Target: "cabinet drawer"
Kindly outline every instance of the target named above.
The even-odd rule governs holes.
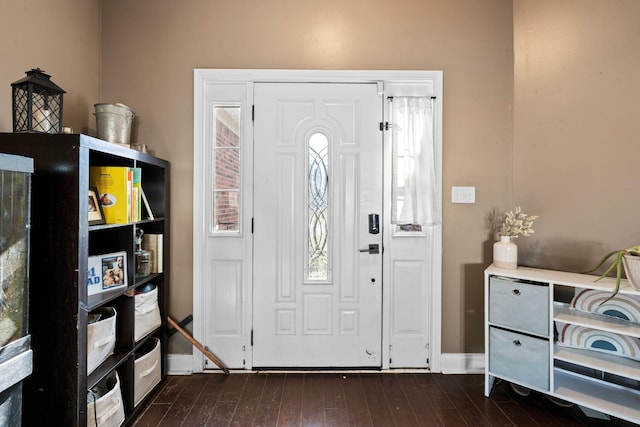
[[[489,286],[489,321],[492,323],[520,330],[531,333],[545,336],[549,336],[549,287],[545,284],[533,284],[525,282],[507,280],[491,276]]]
[[[546,339],[533,337],[511,331],[490,327],[489,336],[489,371],[494,375],[513,380],[525,385],[548,391],[550,374],[550,341]]]

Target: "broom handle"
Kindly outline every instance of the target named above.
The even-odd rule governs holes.
[[[167,320],[169,324],[173,327],[179,332],[199,350],[208,358],[213,362],[220,368],[222,369],[225,374],[229,374],[229,371],[222,361],[221,361],[203,346],[196,340],[187,332],[178,325],[171,317],[167,316]]]

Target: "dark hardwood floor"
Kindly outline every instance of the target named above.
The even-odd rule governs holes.
[[[636,425],[620,420],[605,421],[586,417],[578,407],[560,407],[536,392],[524,397],[514,392],[508,383],[502,382],[494,387],[490,398],[485,398],[483,392],[484,375],[448,375],[424,373],[294,373],[267,373],[197,374],[189,376],[170,376],[151,403],[134,423],[134,427],[153,426],[351,426],[396,426],[400,427],[425,426],[628,426]]]

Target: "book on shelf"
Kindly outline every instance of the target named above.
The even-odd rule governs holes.
[[[163,234],[145,233],[142,237],[142,248],[150,252],[150,273],[163,273]]]
[[[126,265],[127,255],[126,251],[90,256],[88,258],[87,295],[92,295],[128,286],[127,281]]]
[[[155,219],[154,215],[152,211],[149,203],[143,188],[141,185],[140,190],[141,199],[148,216],[148,219],[152,220]]]
[[[105,222],[109,224],[120,224],[134,222],[141,220],[142,204],[142,194],[141,185],[142,173],[141,168],[136,168],[117,166],[92,166],[90,169],[90,186],[98,188],[99,200],[103,210]]]
[[[132,196],[131,215],[131,219],[133,222],[141,220],[141,177],[142,173],[141,168],[131,168],[132,176]]]
[[[130,223],[132,184],[132,173],[129,167],[107,166],[92,166],[90,169],[90,186],[97,187],[99,194],[99,201],[102,206],[106,224],[114,224]]]

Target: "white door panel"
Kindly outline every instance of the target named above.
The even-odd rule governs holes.
[[[439,286],[433,286],[440,281],[439,253],[441,228],[441,224],[422,225],[419,231],[404,231],[391,224],[391,202],[385,205],[385,285],[385,297],[389,304],[385,324],[388,328],[385,338],[389,348],[389,368],[434,368],[431,358],[435,351],[439,353],[439,311],[433,311],[434,306],[439,307]],[[399,82],[385,82],[385,95],[392,97],[407,96],[435,96],[436,92],[431,84],[407,84]],[[440,182],[440,144],[421,146],[425,150],[434,150],[437,161],[437,181]],[[391,179],[386,179],[385,200],[391,200],[392,186]],[[385,159],[392,159],[391,140],[385,144]],[[391,161],[386,161],[385,166],[385,175],[391,177]],[[385,111],[387,121],[392,121],[389,107]]]
[[[413,260],[396,260],[391,263],[391,316],[390,334],[391,338],[390,361],[390,367],[416,368],[428,366],[429,352],[428,344],[429,328],[429,313],[427,309],[429,301],[428,282],[426,263],[424,259],[415,259]]]
[[[239,231],[218,230],[214,224],[215,200],[213,195],[216,172],[216,144],[220,135],[217,122],[216,108],[239,110],[239,122],[232,126],[240,142],[240,155],[237,166],[241,186],[239,205],[241,209],[251,211],[251,144],[246,137],[250,132],[250,98],[252,85],[241,83],[226,84],[220,83],[211,83],[203,86],[201,103],[206,106],[199,129],[202,141],[194,156],[194,190],[199,189],[194,196],[194,282],[201,285],[194,288],[194,329],[194,337],[220,359],[231,369],[242,369],[246,367],[245,348],[249,345],[250,320],[247,302],[251,281],[250,214],[242,213],[238,219]],[[219,368],[199,352],[194,350],[195,370]]]
[[[375,84],[257,83],[255,87],[254,98],[256,114],[254,125],[254,302],[253,367],[379,367],[381,363],[382,255],[359,251],[371,244],[382,244],[381,234],[368,234],[368,214],[382,214],[382,135],[378,128],[382,112],[382,101]],[[313,217],[308,205],[311,192],[308,164],[309,155],[308,140],[314,133],[322,133],[328,141],[328,209],[319,222],[327,221],[326,244],[329,267],[325,278],[311,279],[307,242],[309,218]]]
[[[243,368],[242,354],[237,351],[242,345],[237,343],[243,336],[242,272],[243,264],[242,260],[208,260],[207,277],[211,278],[212,285],[206,287],[204,297],[208,307],[204,312],[207,335],[205,341],[205,345],[211,351],[230,368]],[[207,359],[204,359],[205,368],[216,370],[217,366]]]

